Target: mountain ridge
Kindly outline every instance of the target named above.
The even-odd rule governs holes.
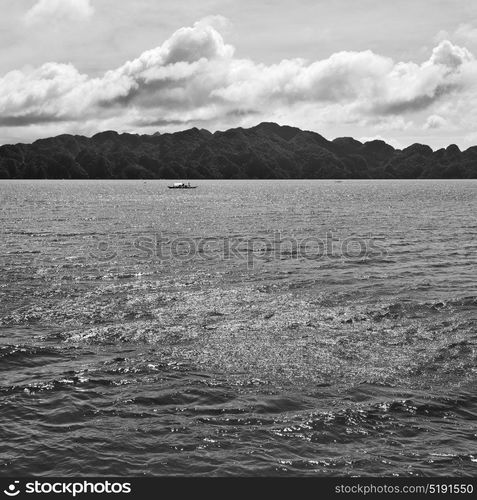
[[[240,127],[213,132],[195,127],[174,133],[157,133],[150,135],[119,133],[111,130],[100,132],[90,137],[66,134],[38,140],[30,144],[13,144],[0,146],[0,179],[15,179],[67,178],[74,179],[179,179],[290,179],[294,178],[337,179],[412,179],[451,178],[462,179],[477,178],[477,145],[462,151],[454,144],[434,151],[427,145],[416,143],[402,149],[396,149],[382,140],[361,142],[351,137],[339,137],[330,141],[318,133],[271,122],[263,122],[247,129]]]

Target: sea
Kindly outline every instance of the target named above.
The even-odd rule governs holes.
[[[193,180],[196,189],[172,190],[164,180],[0,180],[0,476],[475,476],[477,471],[477,180]]]

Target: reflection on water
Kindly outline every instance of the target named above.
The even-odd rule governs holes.
[[[197,475],[474,475],[477,459],[476,334],[477,182],[467,181],[199,181],[195,191],[170,191],[165,181],[1,181],[0,186],[0,375],[0,475],[192,474]],[[354,242],[343,252],[343,242]]]

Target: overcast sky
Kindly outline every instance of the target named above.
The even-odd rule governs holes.
[[[477,16],[477,0],[215,0],[0,0],[0,144],[32,140],[62,133],[92,134],[105,129],[142,133],[173,131],[195,126],[212,130],[254,125],[262,121],[273,121],[319,132],[326,137],[353,136],[359,139],[382,138],[400,148],[419,141],[436,148],[456,142],[462,149],[477,143]]]

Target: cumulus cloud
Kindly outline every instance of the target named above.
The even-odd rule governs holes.
[[[318,61],[291,59],[268,65],[236,57],[232,46],[226,43],[220,31],[226,24],[222,17],[209,17],[190,26],[179,29],[165,42],[97,78],[90,78],[69,64],[48,63],[36,69],[13,71],[0,78],[0,114],[4,123],[11,126],[59,121],[71,123],[98,123],[98,130],[106,122],[114,128],[139,129],[160,124],[205,124],[210,126],[244,124],[261,119],[275,119],[285,122],[296,116],[315,116],[317,121],[375,124],[377,130],[387,127],[404,130],[412,123],[407,117],[425,110],[429,116],[427,128],[438,128],[434,108],[457,96],[464,100],[476,82],[477,64],[473,56],[467,49],[443,40],[433,49],[428,60],[420,64],[412,62],[398,62],[368,50],[360,52],[344,51]],[[37,6],[67,4],[88,13],[89,2],[76,0],[40,0]]]
[[[91,4],[91,0],[38,0],[35,4],[25,15],[24,20],[29,25],[45,22],[60,21],[74,21],[88,18],[93,14],[94,10]]]
[[[429,61],[430,65],[441,65],[448,68],[450,71],[461,66],[465,63],[473,60],[472,54],[465,48],[454,45],[449,40],[443,40],[438,46],[433,49],[431,57]]]
[[[424,125],[425,130],[426,129],[438,129],[446,126],[447,124],[447,120],[441,116],[437,115],[432,115],[427,118],[427,119]]]

